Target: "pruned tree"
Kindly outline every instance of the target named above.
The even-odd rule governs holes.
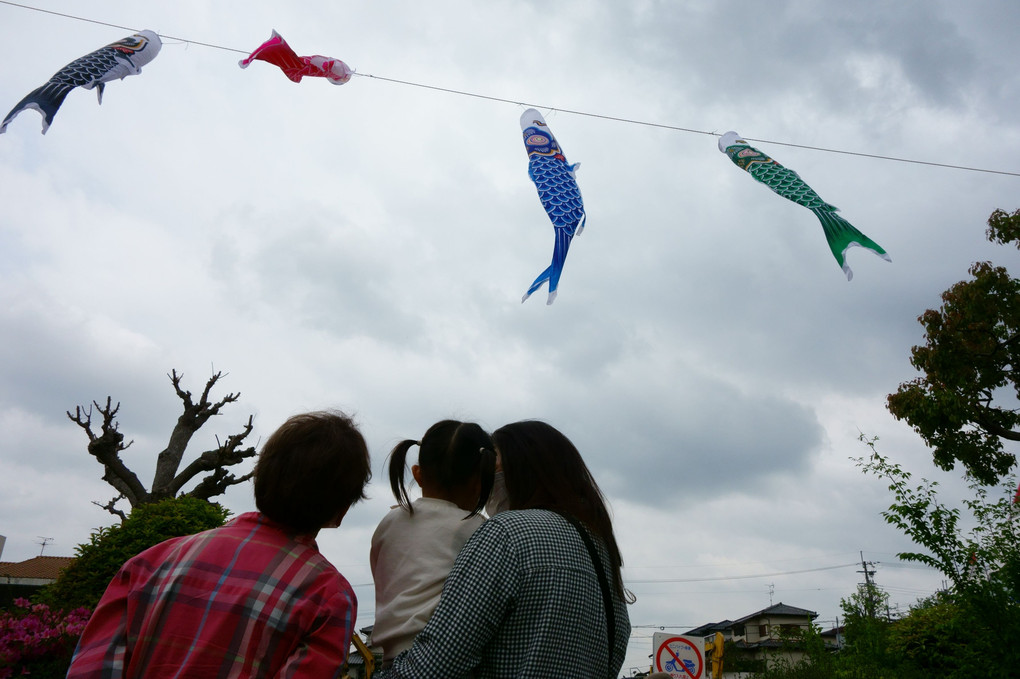
[[[104,467],[103,479],[120,493],[105,504],[95,503],[123,520],[127,515],[115,505],[125,498],[132,508],[181,495],[186,495],[207,500],[224,492],[228,487],[250,480],[251,472],[238,477],[227,469],[257,455],[254,446],[243,447],[245,440],[253,429],[253,416],[249,416],[242,430],[221,442],[217,436],[217,447],[203,452],[181,470],[185,452],[194,434],[226,405],[240,398],[240,393],[229,393],[216,402],[210,400],[211,391],[223,376],[223,372],[216,372],[207,381],[199,399],[195,402],[191,393],[181,386],[183,375],[174,370],[168,376],[183,405],[183,411],[177,420],[165,449],[158,454],[156,468],[150,489],[146,488],[135,473],[126,466],[120,454],[134,443],[125,439],[116,420],[121,403],[114,405],[109,395],[104,405],[95,400],[90,406],[76,406],[74,413],[68,411],[67,416],[85,432],[88,438],[88,450]],[[196,486],[186,493],[182,492],[183,487],[203,474]]]
[[[926,345],[913,347],[911,362],[924,376],[902,384],[887,400],[889,410],[896,418],[906,420],[933,450],[934,464],[949,471],[959,461],[973,477],[987,485],[993,485],[1016,465],[1015,444],[1020,441],[1020,412],[1017,407],[1020,396],[1020,279],[1012,277],[1006,268],[994,266],[989,262],[977,262],[970,269],[972,279],[960,281],[943,293],[941,309],[927,311],[917,319],[924,325]],[[987,236],[990,241],[1020,247],[1020,209],[1012,214],[997,209],[988,220]]]

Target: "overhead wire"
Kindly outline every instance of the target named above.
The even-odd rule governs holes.
[[[751,579],[767,577],[776,577],[832,570],[860,566],[860,561],[847,563],[794,570],[751,574],[688,578],[624,578],[625,584],[629,585],[638,584],[685,583],[710,582]],[[873,562],[880,565],[902,568],[910,568],[912,565],[899,564],[891,562]],[[353,585],[353,587],[370,587],[373,583],[362,583]],[[632,568],[650,568],[641,566]],[[703,567],[704,563],[696,566]],[[731,593],[731,589],[725,593]],[[933,570],[927,567],[922,568]]]
[[[742,575],[721,576],[698,578],[677,578],[655,579],[633,579],[625,578],[625,584],[672,583],[718,581],[748,579],[764,577],[774,577],[845,568],[860,565],[859,562],[790,571]]]
[[[488,95],[423,83],[355,71],[356,76],[462,96],[531,107],[568,114],[654,128],[719,137],[720,133],[675,125],[654,122],[533,103],[502,97]],[[881,160],[984,173],[1020,177],[1020,172],[1016,172],[937,162],[802,144],[750,137],[742,137],[746,141]],[[135,28],[5,0],[0,0],[1,4],[89,23],[137,32]],[[180,37],[157,33],[161,38],[247,55],[250,51]]]
[[[139,29],[71,14],[56,11],[4,0],[0,0],[0,4],[2,4],[79,21],[89,23],[130,31],[138,32]],[[157,33],[161,38],[178,41],[201,46],[244,54],[248,54],[249,52],[242,50],[227,47],[215,44],[198,41]]]
[[[858,551],[850,552],[844,551],[825,554],[819,554],[779,559],[772,559],[761,561],[737,561],[729,560],[712,563],[707,562],[701,563],[678,564],[670,563],[662,563],[655,565],[635,565],[629,563],[626,567],[626,571],[633,571],[638,569],[693,568],[746,566],[759,565],[769,565],[797,561],[814,561],[822,559],[829,559],[844,558],[848,555],[856,555]]]

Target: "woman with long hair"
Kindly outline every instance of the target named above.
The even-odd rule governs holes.
[[[447,679],[472,676],[481,679],[572,677],[606,679],[617,677],[625,656],[630,626],[621,574],[622,560],[603,495],[575,446],[564,434],[542,421],[523,421],[504,426],[493,433],[499,467],[490,508],[505,494],[505,510],[491,515],[464,545],[444,586],[439,606],[410,649],[397,656],[391,668],[380,679]]]

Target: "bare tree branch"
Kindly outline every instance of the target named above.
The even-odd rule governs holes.
[[[90,405],[87,411],[81,406],[76,406],[74,415],[72,416],[70,411],[66,411],[67,417],[80,426],[86,433],[90,442],[96,438],[91,428],[91,424],[92,406]],[[119,408],[119,403],[117,407]]]
[[[253,429],[253,416],[249,416],[248,420],[241,432],[230,436],[217,449],[204,452],[176,476],[167,487],[170,492],[176,494],[187,483],[202,471],[213,471],[210,477],[214,476],[225,467],[238,464],[249,458],[253,457],[258,453],[254,447],[239,449],[245,439]]]
[[[209,472],[188,495],[208,500],[229,487],[250,480],[252,473],[237,478],[226,469],[256,455],[255,446],[242,446],[255,427],[251,415],[241,431],[228,437],[222,443],[217,436],[217,447],[201,454],[182,471],[178,473],[185,451],[195,432],[226,405],[237,401],[241,393],[229,393],[214,403],[210,398],[212,390],[225,373],[217,372],[208,377],[197,403],[190,392],[182,387],[183,375],[174,370],[168,376],[184,408],[172,431],[166,448],[159,453],[151,490],[147,490],[136,476],[122,461],[119,453],[132,445],[119,431],[116,419],[120,406],[108,396],[104,406],[95,401],[87,407],[77,405],[74,412],[66,411],[68,418],[82,429],[88,438],[88,450],[104,467],[103,479],[121,494],[105,504],[93,503],[122,518],[126,515],[115,506],[120,499],[126,499],[132,507],[176,496],[183,486],[205,472]],[[95,414],[102,415],[102,422],[92,420]]]
[[[157,470],[153,480],[152,489],[153,494],[160,495],[172,494],[171,486],[181,463],[186,448],[195,432],[208,421],[210,417],[217,415],[223,406],[239,399],[240,393],[229,393],[216,403],[209,402],[209,395],[213,387],[223,377],[223,372],[216,372],[207,381],[198,404],[194,402],[190,391],[184,390],[181,386],[182,375],[173,370],[169,376],[176,392],[185,407],[172,432],[166,448],[158,455]]]
[[[229,486],[239,484],[247,481],[252,478],[254,472],[250,472],[240,477],[235,477],[222,467],[216,469],[213,473],[206,477],[191,491],[187,495],[198,498],[207,499],[223,493]]]
[[[92,504],[98,506],[119,517],[122,522],[127,518],[125,513],[121,510],[115,507],[116,503],[125,498],[124,495],[120,494],[105,504],[96,501],[92,501]]]
[[[132,442],[124,443],[124,436],[118,430],[115,418],[121,404],[113,405],[111,397],[108,396],[105,407],[94,401],[92,406],[85,410],[80,406],[76,407],[75,414],[67,413],[68,417],[85,431],[89,439],[88,452],[104,465],[104,474],[103,479],[125,496],[133,507],[148,500],[148,493],[135,474],[125,466],[118,453],[128,448]],[[92,428],[93,405],[103,417],[100,434],[96,435]]]

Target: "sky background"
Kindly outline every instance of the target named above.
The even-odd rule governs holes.
[[[72,60],[141,28],[164,35],[162,51],[139,75],[108,84],[101,107],[93,91],[72,90],[44,137],[36,111],[22,112],[0,140],[0,533],[8,538],[1,559],[14,562],[40,554],[66,555],[114,517],[91,503],[114,496],[67,410],[110,396],[120,404],[119,428],[133,444],[123,458],[147,485],[181,407],[167,375],[176,369],[196,396],[214,371],[226,373],[212,395],[242,394],[192,441],[192,455],[210,448],[255,416],[254,444],[298,411],[335,407],[354,414],[370,444],[375,470],[369,501],[352,509],[340,530],[321,533],[320,549],[354,583],[360,598],[359,628],[375,619],[368,555],[371,533],[391,503],[383,462],[393,445],[445,417],[476,421],[489,430],[526,417],[547,420],[575,441],[609,499],[634,603],[632,643],[623,670],[647,666],[653,633],[739,618],[778,602],[813,610],[827,629],[862,578],[860,558],[876,563],[876,580],[901,610],[940,587],[942,575],[895,560],[914,545],[880,517],[892,500],[882,481],[862,474],[851,459],[868,453],[859,436],[879,437],[878,449],[918,477],[939,480],[949,501],[966,493],[959,473],[938,472],[920,438],[885,409],[885,396],[916,375],[908,355],[924,338],[917,318],[980,259],[1018,269],[1015,251],[985,241],[985,223],[993,209],[1017,210],[1020,177],[789,147],[776,142],[1017,173],[1020,4],[1006,0],[819,3],[796,1],[335,2],[299,9],[269,1],[139,3],[111,2],[39,2],[34,6],[128,28],[115,28],[0,3],[0,114]],[[552,257],[553,231],[530,180],[518,121],[525,104],[539,108],[577,172],[589,220],[571,247],[555,303],[547,307],[544,289],[522,304],[521,295]],[[848,254],[855,279],[846,281],[812,213],[774,194],[731,163],[715,143],[733,129],[800,176],[891,255],[891,264],[858,247]],[[343,87],[310,77],[297,85],[264,61],[237,67],[275,28],[300,55],[320,54],[342,59],[359,74]],[[223,501],[236,514],[253,508],[250,485],[233,488]],[[392,80],[472,93],[508,102],[428,89]]]

